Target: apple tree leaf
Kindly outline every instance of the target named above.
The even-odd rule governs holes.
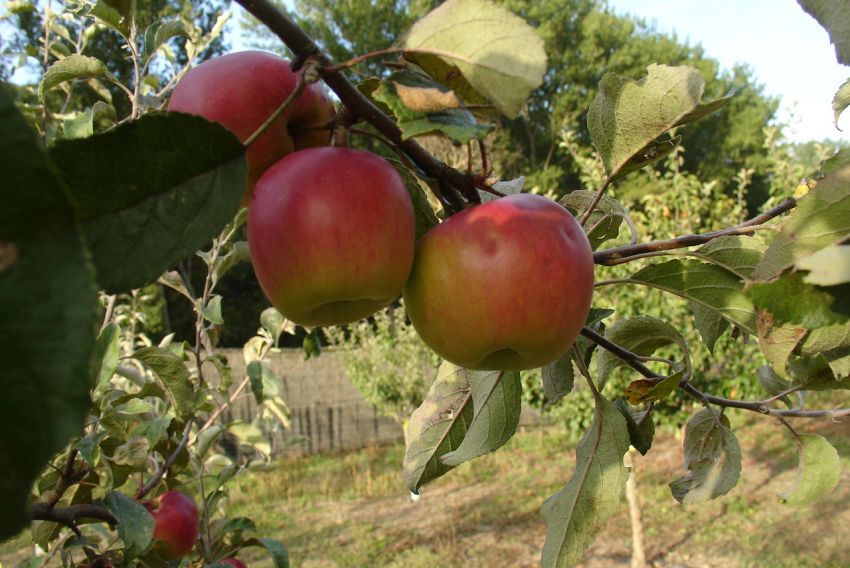
[[[711,241],[691,254],[696,257],[721,267],[745,279],[750,278],[764,255],[767,246],[761,238],[757,236],[750,237],[746,236],[723,236]]]
[[[596,250],[603,242],[617,238],[621,226],[627,213],[619,201],[607,195],[603,195],[596,207],[589,217],[585,227],[592,250]],[[559,202],[575,216],[580,217],[596,197],[597,191],[575,190],[562,197]]]
[[[594,146],[602,159],[609,179],[615,179],[631,160],[645,153],[646,149],[666,132],[684,121],[699,118],[722,107],[724,103],[716,102],[700,107],[705,84],[698,70],[685,66],[671,66],[652,64],[647,69],[647,76],[639,80],[622,77],[609,73],[603,76],[599,84],[599,90],[588,111],[587,123]]]
[[[89,394],[94,372],[90,369],[98,324],[97,287],[86,249],[66,187],[6,90],[0,89],[0,209],[0,366],[2,370],[0,406],[0,463],[0,498],[4,505],[0,517],[0,540],[14,535],[29,522],[25,510],[27,498],[35,478],[53,456],[82,431],[90,404]]]
[[[541,511],[547,527],[547,533],[542,553],[541,566],[546,568],[568,566],[574,566],[608,519],[617,511],[629,472],[623,465],[623,458],[630,444],[626,421],[614,404],[597,395],[593,421],[577,447],[575,473],[568,483],[557,493],[547,499]]]
[[[116,529],[124,544],[124,560],[132,560],[145,552],[150,546],[153,540],[154,527],[155,523],[154,519],[145,507],[135,500],[121,493],[113,491],[108,494],[106,498],[107,507],[117,521]]]
[[[785,275],[774,281],[766,283],[757,283],[750,286],[747,291],[761,317],[765,318],[765,313],[770,315],[773,325],[789,325],[806,329],[813,329],[847,322],[850,317],[850,285],[846,284],[824,288],[805,283],[802,273],[794,272]]]
[[[76,54],[72,54],[53,63],[46,71],[39,85],[38,94],[40,99],[43,99],[46,92],[66,82],[78,79],[94,77],[101,78],[112,78],[105,63],[98,58]]]
[[[455,67],[475,90],[489,100],[506,116],[515,117],[531,92],[541,84],[546,70],[546,56],[542,39],[524,20],[503,7],[486,0],[448,0],[416,23],[400,40],[400,47],[415,57],[417,62],[427,70],[427,60],[421,56],[434,56],[446,64]]]
[[[621,398],[614,401],[613,403],[626,420],[630,443],[635,449],[645,456],[651,447],[654,438],[655,428],[651,413],[632,406],[626,403],[624,399]]]
[[[410,71],[397,71],[388,77],[372,94],[374,99],[385,104],[396,118],[404,139],[421,135],[438,133],[444,135],[456,143],[464,144],[474,139],[481,138],[494,129],[493,125],[479,123],[471,112],[460,108],[462,104],[454,92],[426,77]]]
[[[834,124],[836,128],[840,130],[838,127],[838,122],[840,117],[843,112],[850,104],[850,79],[849,79],[843,83],[835,94],[832,101],[832,106],[834,113]]]
[[[249,538],[244,543],[244,547],[253,546],[264,548],[270,554],[274,568],[289,568],[290,565],[288,551],[282,543],[270,538]]]
[[[430,204],[424,189],[422,183],[416,175],[399,161],[392,159],[386,159],[399,173],[411,197],[414,209],[416,239],[418,240],[427,233],[430,229],[440,223],[434,210]]]
[[[408,428],[408,444],[403,463],[404,478],[410,490],[416,493],[423,484],[439,477],[461,463],[493,451],[504,445],[514,433],[519,421],[521,397],[520,375],[515,371],[471,371],[460,368],[448,362],[442,362],[436,378],[422,404],[411,416]]]
[[[737,484],[741,468],[741,449],[735,436],[731,431],[728,418],[724,415],[718,415],[712,410],[706,407],[691,418],[686,427],[684,445],[684,462],[689,474],[669,484],[674,498],[682,504],[691,504],[713,499],[729,492]]]
[[[797,259],[795,269],[810,271],[803,277],[804,282],[821,286],[833,286],[850,282],[850,244],[828,246],[808,256]]]
[[[714,347],[717,341],[729,327],[729,322],[725,319],[719,313],[696,302],[688,302],[688,308],[694,316],[694,323],[702,339],[709,351],[713,353]]]
[[[544,395],[547,403],[552,404],[562,399],[566,395],[572,391],[574,384],[574,378],[575,372],[573,368],[573,357],[572,350],[569,350],[560,357],[542,368],[542,383],[544,391]]]
[[[91,250],[100,285],[110,293],[138,287],[153,281],[174,263],[200,249],[232,219],[238,208],[245,186],[245,165],[242,145],[232,133],[220,125],[198,117],[176,113],[162,114],[152,113],[102,134],[83,139],[58,142],[50,151],[69,187],[77,206],[85,238]]]
[[[803,433],[799,436],[798,445],[800,456],[800,463],[797,478],[791,487],[779,495],[780,502],[793,507],[805,507],[812,504],[832,491],[838,483],[841,471],[840,459],[837,451],[823,436]]]
[[[845,2],[836,2],[832,0],[797,0],[801,7],[819,23],[829,34],[831,42],[835,47],[836,58],[839,63],[850,66],[850,9]]]
[[[762,281],[773,280],[786,270],[793,267],[798,260],[811,255],[829,246],[840,243],[850,238],[850,164],[844,162],[843,157],[837,157],[841,160],[835,164],[836,169],[832,170],[828,162],[823,165],[825,172],[829,166],[830,172],[812,189],[802,198],[780,226],[780,230],[766,251],[762,260],[752,274],[753,279]]]
[[[637,316],[617,321],[607,327],[604,336],[611,341],[638,355],[649,356],[662,347],[669,345],[677,345],[682,351],[685,368],[690,368],[690,360],[686,341],[679,331],[669,323],[649,316]],[[600,383],[605,384],[613,370],[626,364],[621,358],[606,350],[601,350],[597,363]]]
[[[136,351],[133,357],[146,365],[153,372],[168,398],[176,415],[182,419],[191,415],[194,410],[194,390],[190,380],[190,373],[182,359],[169,350],[157,347],[146,347]]]
[[[730,271],[715,265],[688,259],[678,259],[647,266],[631,276],[626,281],[650,286],[679,296],[716,312],[748,333],[755,333],[756,325],[756,315],[752,302],[744,292],[742,280]]]

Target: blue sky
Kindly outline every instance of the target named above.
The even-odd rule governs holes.
[[[692,44],[701,44],[708,55],[716,59],[726,68],[738,63],[746,63],[753,69],[757,80],[763,84],[768,94],[782,96],[781,121],[790,122],[785,134],[794,141],[829,138],[839,140],[850,140],[850,110],[838,123],[846,132],[838,132],[833,125],[831,103],[835,91],[850,75],[850,68],[838,64],[827,33],[818,23],[801,9],[795,0],[608,0],[615,12],[632,14],[654,22],[659,31],[676,33],[680,39],[686,39]]]

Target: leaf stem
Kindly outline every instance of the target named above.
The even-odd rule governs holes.
[[[597,206],[611,182],[611,177],[605,180],[602,186],[597,192],[593,200],[583,214],[580,220],[580,224],[583,228],[590,216]]]

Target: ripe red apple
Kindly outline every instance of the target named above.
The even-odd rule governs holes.
[[[367,316],[387,305],[398,296],[411,270],[415,245],[414,213],[410,197],[400,176],[388,162],[375,154],[341,147],[304,149],[286,156],[266,172],[258,182],[248,216],[248,242],[253,266],[260,285],[271,302],[287,319],[305,327],[349,323]]]
[[[193,68],[179,81],[170,98],[168,110],[198,115],[220,123],[232,131],[243,142],[261,126],[295,89],[298,75],[292,72],[288,61],[270,53],[259,51],[244,51],[225,55],[208,60]],[[331,133],[329,129],[298,131],[306,126],[322,124],[334,117],[334,107],[321,83],[316,83],[308,86],[286,111],[253,144],[247,151],[248,172],[246,190],[243,204],[247,204],[256,182],[265,170],[285,155],[302,148],[329,145]]]
[[[230,557],[222,560],[221,559],[221,563],[226,563],[230,564],[235,568],[247,568],[246,564],[242,561],[235,558]]]
[[[155,521],[154,536],[156,549],[164,559],[173,560],[183,557],[192,549],[198,537],[199,531],[199,518],[197,509],[192,498],[182,493],[174,491],[168,491],[159,497],[149,509]]]
[[[567,350],[579,334],[589,312],[593,287],[593,257],[587,237],[575,218],[561,206],[540,195],[518,194],[498,199],[457,213],[427,233],[417,245],[414,268],[404,290],[404,301],[410,320],[423,340],[440,356],[464,368],[483,370],[524,369],[542,366],[556,359]]]

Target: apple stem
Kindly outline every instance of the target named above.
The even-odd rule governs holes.
[[[301,94],[308,84],[312,84],[319,80],[318,67],[318,63],[315,59],[311,58],[305,62],[302,70],[298,75],[298,79],[295,88],[281,105],[268,117],[264,123],[243,142],[243,147],[247,149],[288,109]]]

